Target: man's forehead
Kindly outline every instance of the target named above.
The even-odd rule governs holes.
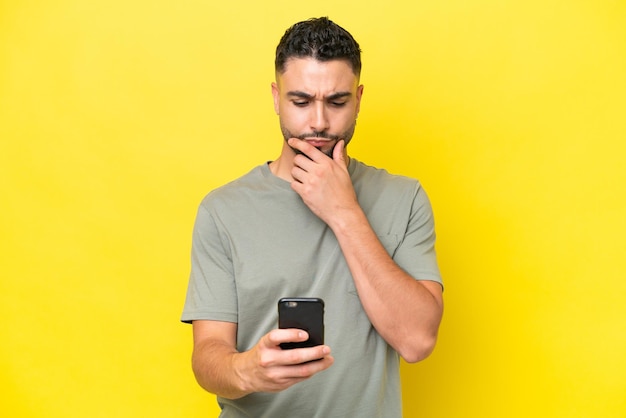
[[[302,89],[307,85],[314,87],[326,84],[335,84],[342,90],[355,88],[358,82],[358,78],[354,73],[348,61],[341,59],[336,60],[320,61],[310,57],[299,58],[295,57],[289,59],[286,63],[284,71],[276,74],[278,84],[300,85]]]

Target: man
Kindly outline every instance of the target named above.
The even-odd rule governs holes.
[[[401,417],[399,356],[412,363],[424,359],[433,350],[443,309],[442,287],[434,250],[435,237],[431,206],[419,182],[372,168],[347,156],[346,148],[353,135],[364,87],[359,82],[361,66],[359,45],[349,33],[325,17],[297,23],[286,31],[276,50],[276,80],[271,89],[284,140],[279,158],[261,165],[244,176],[210,193],[200,205],[194,229],[191,276],[182,321],[193,323],[194,346],[192,366],[200,386],[217,395],[223,417]],[[280,343],[306,341],[307,333],[296,329],[277,329],[277,299],[288,296],[321,298],[325,301],[326,345],[281,351]]]

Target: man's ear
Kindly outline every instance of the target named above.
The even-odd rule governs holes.
[[[278,115],[280,114],[279,109],[279,98],[280,94],[279,89],[276,82],[272,82],[271,85],[272,92],[274,104],[275,113]]]
[[[356,109],[356,113],[357,117],[359,112],[360,112],[360,108],[361,100],[364,88],[364,86],[363,85],[359,85],[357,88],[356,95],[357,104]]]

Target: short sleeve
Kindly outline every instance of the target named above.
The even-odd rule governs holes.
[[[194,320],[214,320],[232,322],[238,322],[236,289],[234,278],[230,243],[227,232],[220,226],[219,219],[209,211],[210,206],[205,199],[199,209],[197,214],[192,237],[191,270],[185,303],[181,320],[188,323]]]
[[[435,249],[435,228],[433,212],[430,202],[424,190],[418,182],[417,184],[408,221],[407,228],[403,238],[398,247],[393,255],[394,261],[400,266],[409,274],[417,280],[424,280],[435,281],[443,285],[443,283],[437,261]]]

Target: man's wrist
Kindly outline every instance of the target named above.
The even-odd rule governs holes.
[[[241,394],[236,397],[242,397],[255,391],[251,384],[251,379],[247,376],[245,372],[246,368],[243,366],[243,362],[244,358],[242,353],[233,353],[230,358],[230,369],[232,370],[233,374],[234,381],[232,382],[235,390]]]
[[[352,233],[359,227],[363,227],[361,226],[370,224],[361,208],[358,204],[353,208],[345,209],[337,211],[328,224],[335,234],[336,235],[347,233]]]

